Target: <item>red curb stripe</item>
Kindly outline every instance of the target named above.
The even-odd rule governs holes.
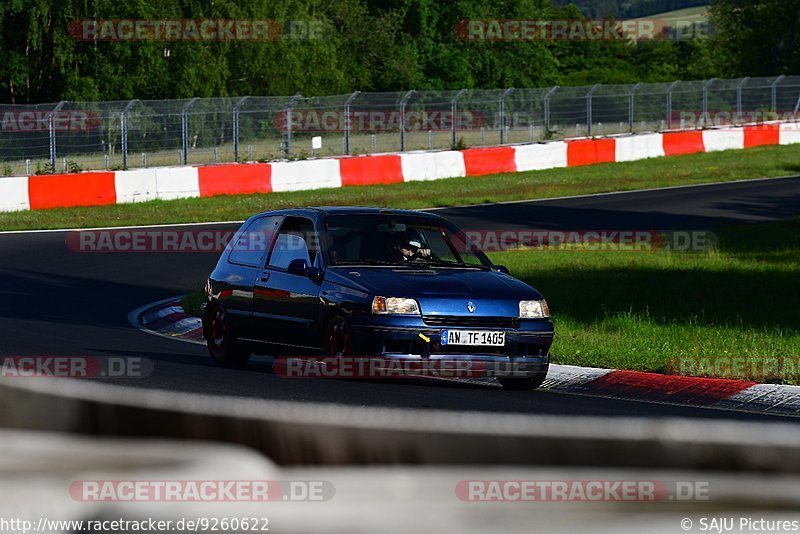
[[[28,186],[29,201],[31,210],[63,207],[96,206],[116,204],[115,172],[88,172],[79,174],[38,175],[29,177]]]
[[[680,403],[704,406],[712,405],[757,384],[753,382],[737,380],[678,376],[634,371],[617,370],[589,382],[582,389],[592,394],[641,400]]]
[[[780,124],[764,124],[755,126],[746,126],[744,129],[744,149],[760,146],[775,145],[780,144]]]
[[[271,165],[267,163],[253,163],[249,164],[239,164],[208,166],[197,166],[200,197],[209,197],[221,195],[238,195],[260,193],[268,193],[272,192],[271,181]]]
[[[515,160],[515,149],[512,147],[499,147],[495,148],[478,148],[463,150],[462,153],[464,158],[466,174],[468,176],[479,176],[498,173],[515,172],[517,171]]]
[[[687,132],[667,133],[663,134],[663,148],[666,156],[682,155],[705,152],[702,130],[696,132]]]
[[[567,142],[567,155],[568,167],[591,165],[601,163],[616,162],[616,141],[613,139],[587,139]]]
[[[386,155],[384,156],[364,156],[339,159],[342,186],[359,186],[375,184],[384,184],[399,183],[404,182],[400,155]]]
[[[198,328],[190,331],[183,334],[179,334],[177,337],[184,339],[188,339],[194,341],[204,341],[203,332],[203,327],[198,327]]]

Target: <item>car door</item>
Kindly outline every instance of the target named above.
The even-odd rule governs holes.
[[[265,216],[253,220],[235,235],[235,241],[231,243],[224,271],[224,277],[220,282],[224,284],[221,301],[228,313],[236,336],[245,339],[252,337],[253,323],[253,292],[255,281],[262,270],[282,216]]]
[[[290,216],[285,218],[275,240],[266,266],[256,278],[254,292],[254,323],[257,329],[257,339],[268,342],[300,348],[319,348],[321,341],[318,331],[318,324],[320,309],[320,284],[307,276],[288,272],[289,263],[296,259],[304,259],[309,266],[318,266],[320,261],[317,235],[312,220],[304,217]]]

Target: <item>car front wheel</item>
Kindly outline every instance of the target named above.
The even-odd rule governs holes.
[[[326,324],[323,336],[323,348],[326,356],[340,357],[352,355],[352,332],[349,324],[346,318],[340,315],[333,315]]]

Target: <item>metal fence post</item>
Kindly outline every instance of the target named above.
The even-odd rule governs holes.
[[[592,111],[593,111],[592,107],[593,95],[595,91],[599,88],[600,84],[595,84],[590,90],[587,95],[587,131],[588,137],[592,137],[592,124],[593,120]]]
[[[57,104],[55,108],[48,113],[48,119],[49,141],[50,162],[53,172],[55,172],[56,160],[56,143],[55,120],[55,113],[59,112],[63,106],[68,102],[66,101],[62,101]]]
[[[412,95],[417,91],[414,90],[408,90],[403,96],[400,101],[400,150],[401,152],[405,151],[405,141],[406,119],[406,108],[407,102]]]
[[[301,93],[297,93],[289,100],[284,109],[286,125],[285,126],[283,149],[282,159],[288,159],[291,152],[292,132],[292,127],[290,113],[294,106],[302,97]]]
[[[771,103],[772,111],[777,112],[777,86],[785,77],[785,75],[780,75],[775,79],[771,85]]]
[[[188,162],[188,111],[198,99],[198,97],[193,98],[183,107],[181,117],[182,141],[182,162],[185,166]]]
[[[346,100],[344,106],[344,149],[345,155],[350,155],[350,141],[351,125],[350,108],[352,101],[362,92],[358,91],[354,91]]]
[[[499,114],[500,136],[500,144],[502,145],[506,142],[505,137],[506,118],[505,113],[505,100],[510,93],[515,89],[513,88],[507,88],[502,94],[499,100],[498,108]]]
[[[551,116],[550,103],[552,95],[559,89],[559,86],[554,86],[547,92],[544,98],[544,118],[546,133],[549,133],[551,130]]]
[[[233,147],[234,161],[239,162],[239,121],[240,109],[245,102],[251,97],[247,96],[244,96],[236,103],[233,109],[233,133],[232,131]]]
[[[743,105],[742,100],[742,89],[745,84],[749,81],[750,77],[749,76],[742,79],[736,88],[736,93],[737,105],[736,103],[737,114],[742,115],[742,109]],[[731,121],[734,123],[736,121]]]
[[[711,78],[704,84],[703,89],[703,126],[705,126],[706,117],[708,116],[708,90],[711,84],[718,80],[715,78]]]
[[[461,89],[453,98],[451,101],[451,109],[452,131],[452,146],[455,146],[457,142],[457,103],[458,99],[466,93],[467,89]]]
[[[121,139],[122,165],[123,169],[126,169],[128,165],[128,112],[138,101],[137,99],[133,99],[126,105],[121,114]]]
[[[629,93],[629,110],[628,108],[629,116],[629,129],[630,133],[633,133],[634,125],[634,100],[635,92],[641,87],[642,83],[641,82],[634,85],[634,86]]]
[[[667,90],[667,94],[666,98],[667,102],[667,118],[667,129],[670,130],[672,129],[672,121],[673,105],[672,94],[674,89],[681,81],[675,81],[670,84]]]

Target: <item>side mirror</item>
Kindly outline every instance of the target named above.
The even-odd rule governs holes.
[[[287,271],[291,274],[302,276],[307,276],[309,272],[309,268],[308,264],[306,260],[301,258],[291,260],[287,267]]]
[[[306,276],[317,283],[322,280],[323,274],[322,270],[320,268],[313,266],[309,266],[305,259],[299,258],[291,261],[287,267],[287,271],[291,274],[301,276]]]
[[[502,265],[495,265],[494,268],[497,271],[506,274],[510,274],[510,273],[509,269],[506,266]]]

